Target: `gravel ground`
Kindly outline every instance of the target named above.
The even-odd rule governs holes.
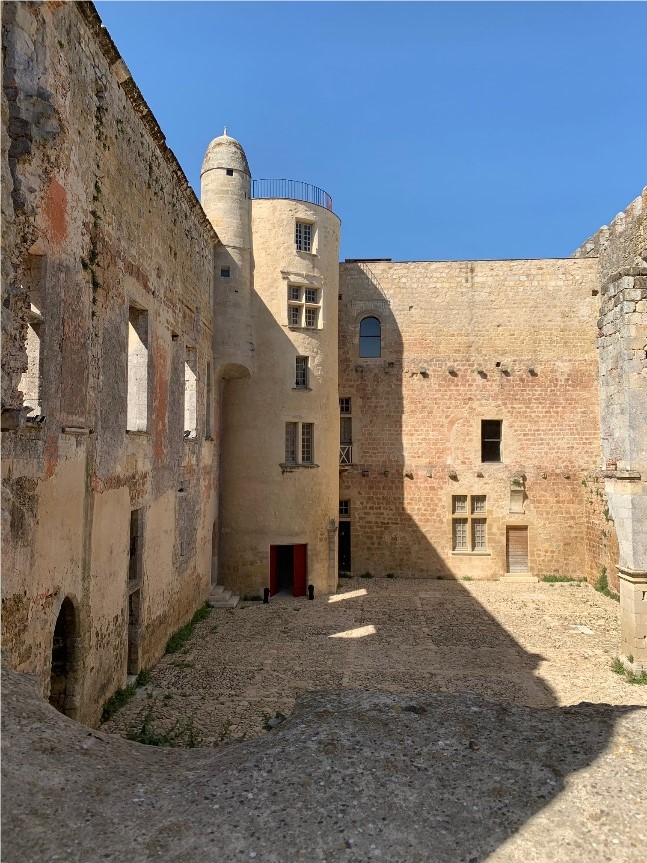
[[[645,792],[647,785],[647,687],[629,684],[608,667],[616,654],[619,607],[587,586],[361,581],[343,583],[340,595],[315,600],[273,599],[270,605],[244,604],[231,612],[216,610],[197,629],[185,652],[166,657],[153,669],[151,682],[110,723],[93,731],[62,716],[37,694],[31,677],[3,670],[2,793],[2,863],[241,863],[373,863],[647,863]],[[149,731],[192,723],[207,745],[193,749],[144,746],[118,736],[129,727],[141,727],[143,712],[150,712]],[[290,714],[265,733],[266,715]]]
[[[274,597],[268,605],[245,601],[233,610],[214,609],[207,620],[197,625],[193,636],[182,651],[165,657],[152,669],[151,681],[102,729],[123,735],[145,729],[160,733],[175,733],[186,740],[191,727],[194,740],[204,745],[253,738],[267,732],[267,721],[278,714],[289,715],[299,694],[309,690],[363,690],[387,693],[474,693],[499,702],[534,707],[563,706],[582,702],[647,705],[647,686],[631,685],[609,668],[619,649],[619,605],[584,584],[508,584],[500,583],[361,579],[342,580],[337,595],[314,598]]]

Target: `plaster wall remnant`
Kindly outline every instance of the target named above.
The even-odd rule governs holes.
[[[42,693],[72,717],[96,724],[104,701],[133,674],[158,659],[170,634],[188,620],[216,584],[259,595],[272,581],[277,560],[290,546],[293,564],[318,594],[336,589],[340,498],[345,506],[343,534],[352,571],[424,577],[529,578],[550,573],[614,574],[618,538],[624,653],[643,663],[646,633],[645,391],[645,198],[567,260],[394,263],[386,260],[337,263],[340,225],[327,193],[299,181],[253,181],[242,145],[226,133],[210,142],[202,168],[200,204],[91,2],[3,5],[2,184],[2,407],[3,639],[13,668],[38,674]]]

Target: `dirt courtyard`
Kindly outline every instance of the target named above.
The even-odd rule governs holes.
[[[191,729],[202,746],[265,734],[268,720],[291,713],[296,697],[305,690],[358,690],[389,693],[474,693],[498,702],[539,708],[590,702],[594,703],[647,705],[647,686],[632,685],[610,668],[618,653],[619,605],[583,583],[515,584],[356,578],[341,581],[336,595],[314,598],[273,597],[269,604],[242,601],[235,609],[213,609],[208,619],[198,624],[190,641],[177,653],[164,656],[151,671],[151,680],[102,728],[124,735],[140,729],[146,717],[148,728],[161,733]]]

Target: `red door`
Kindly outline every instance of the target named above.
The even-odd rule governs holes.
[[[271,544],[270,549],[270,596],[275,595],[278,591],[277,559],[277,547]]]
[[[294,545],[293,595],[296,597],[306,595],[307,575],[307,544]]]

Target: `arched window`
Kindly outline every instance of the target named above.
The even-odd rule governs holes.
[[[360,322],[359,356],[369,358],[377,358],[381,357],[381,325],[379,320],[374,317],[366,317]]]

